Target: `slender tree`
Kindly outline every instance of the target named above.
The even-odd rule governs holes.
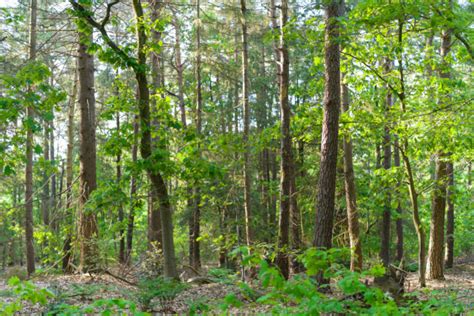
[[[249,66],[248,57],[248,45],[247,22],[247,13],[246,0],[240,0],[240,10],[241,16],[240,16],[242,36],[241,40],[242,48],[241,56],[242,60],[242,93],[243,117],[244,125],[243,123],[244,162],[243,175],[244,173],[244,206],[245,228],[245,236],[247,245],[250,246],[253,237],[252,224],[251,199],[251,182],[250,159],[249,131],[250,129],[250,115],[249,92],[250,84],[248,70]]]
[[[33,140],[33,126],[27,126],[26,147],[26,159],[25,182],[25,238],[26,250],[27,272],[30,277],[35,271],[35,254],[33,234]],[[30,18],[29,41],[29,61],[35,61],[36,57],[37,34],[36,30],[37,26],[37,0],[31,0],[30,5]],[[34,111],[31,105],[28,106],[26,115],[29,122],[33,121],[34,117]]]
[[[291,111],[288,98],[289,78],[289,58],[288,49],[285,38],[285,29],[288,18],[288,1],[282,0],[281,4],[280,27],[280,38],[278,50],[279,58],[278,72],[280,113],[280,121],[281,125],[280,129],[280,152],[281,156],[280,169],[281,173],[280,188],[280,206],[279,229],[279,236],[278,241],[279,253],[277,259],[277,264],[283,276],[288,280],[289,274],[289,264],[288,251],[289,241],[291,193],[291,186],[293,173],[292,156],[292,149],[290,129]]]
[[[453,199],[454,179],[454,168],[452,162],[447,162],[447,175],[448,179],[447,198],[447,205],[446,232],[446,255],[445,268],[452,268],[454,259],[454,230],[455,226],[454,221],[454,203]]]

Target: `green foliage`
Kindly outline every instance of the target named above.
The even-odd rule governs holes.
[[[175,280],[163,277],[142,279],[139,283],[139,288],[136,297],[137,301],[140,303],[144,310],[150,310],[152,306],[151,305],[153,299],[157,299],[163,310],[167,310],[174,299],[181,292],[186,289],[186,285],[180,282]]]
[[[33,304],[39,304],[44,306],[48,303],[48,299],[52,298],[53,294],[46,289],[42,289],[38,288],[29,281],[22,281],[17,277],[13,277],[8,280],[8,285],[12,288],[12,293],[14,296],[14,301],[8,304],[0,303],[0,313],[3,315],[13,315],[21,311],[23,307],[22,302],[27,301]]]

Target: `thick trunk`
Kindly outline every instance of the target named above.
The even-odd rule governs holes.
[[[359,220],[356,199],[356,189],[353,162],[353,148],[351,136],[347,135],[343,140],[344,166],[344,176],[346,204],[348,223],[348,229],[350,241],[351,255],[350,267],[351,271],[362,271],[362,250],[360,237]],[[346,84],[342,83],[341,89],[342,109],[343,112],[347,112],[349,109],[350,96],[349,98],[349,90]]]
[[[248,72],[248,47],[247,20],[246,22],[247,15],[246,0],[240,0],[241,18],[242,44],[242,93],[243,115],[244,124],[243,129],[244,157],[244,165],[243,169],[244,179],[244,205],[245,227],[245,237],[247,246],[250,246],[253,238],[251,203],[251,187],[250,154],[251,149],[249,143],[250,115],[249,92],[250,84]]]
[[[280,166],[281,175],[280,186],[280,209],[278,245],[279,251],[277,258],[277,264],[283,276],[288,280],[289,274],[289,260],[288,255],[290,222],[291,188],[293,172],[292,155],[292,150],[290,128],[291,112],[288,99],[289,77],[289,68],[288,49],[285,40],[285,28],[288,18],[288,4],[286,0],[282,0],[281,7],[280,30],[280,41],[278,50],[279,54],[279,69],[278,74],[280,95],[279,93],[281,133],[280,148],[281,159]]]
[[[430,225],[430,237],[428,255],[428,262],[427,266],[428,278],[433,279],[444,279],[444,223],[445,219],[446,197],[447,179],[445,155],[437,154],[435,183],[433,195],[431,220]]]
[[[446,257],[445,268],[452,268],[454,259],[454,230],[455,226],[454,221],[454,203],[453,198],[454,176],[454,170],[452,162],[447,162],[447,175],[448,179],[447,198],[447,205],[448,205],[447,209],[446,238]]]
[[[328,249],[332,247],[332,234],[334,217],[335,201],[337,153],[338,149],[338,134],[340,99],[340,54],[338,41],[339,35],[339,23],[337,19],[339,16],[341,1],[333,0],[325,7],[325,83],[323,105],[323,117],[321,143],[321,151],[320,172],[319,176],[315,228],[314,239],[313,243],[316,248]],[[319,281],[328,281],[323,279],[321,274]]]
[[[33,140],[33,131],[31,126],[28,125],[26,139],[26,159],[25,182],[25,238],[26,250],[27,272],[30,277],[35,271],[35,255],[33,233]],[[37,4],[37,0],[31,0],[30,7],[30,19],[29,42],[29,57],[30,61],[34,61],[36,58],[36,44]],[[34,117],[34,112],[32,107],[28,105],[26,113],[27,120],[32,121]]]
[[[96,169],[96,138],[94,80],[94,57],[87,52],[88,47],[86,43],[92,41],[92,29],[89,34],[83,33],[79,34],[80,41],[78,59],[79,89],[78,93],[81,119],[80,124],[80,229],[79,237],[80,241],[80,265],[84,272],[96,268],[98,257],[98,251],[96,242],[98,231],[96,217],[95,213],[86,210],[86,205],[91,193],[97,188]]]

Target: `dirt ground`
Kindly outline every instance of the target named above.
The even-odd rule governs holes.
[[[95,300],[105,298],[118,298],[130,300],[135,300],[137,288],[110,275],[50,275],[36,278],[31,281],[40,288],[47,288],[61,298],[51,303],[56,304],[66,303],[70,305],[83,306],[91,303]],[[445,273],[445,280],[441,281],[428,280],[427,287],[432,290],[436,291],[441,295],[448,295],[455,292],[459,300],[470,310],[474,310],[474,261],[459,263],[452,269],[448,269]],[[209,284],[191,284],[173,300],[167,303],[166,310],[173,313],[186,314],[191,304],[215,302],[216,304],[228,294],[233,292],[238,294],[239,290],[235,286],[217,283]],[[6,284],[6,280],[0,280],[0,303],[11,303],[14,299],[10,289]],[[22,313],[26,315],[39,314],[45,309],[41,306],[24,303]],[[418,289],[417,273],[410,273],[406,283],[408,293]],[[153,312],[163,311],[163,304],[153,300],[151,308]],[[259,309],[263,306],[249,305],[249,310]],[[244,298],[236,294],[238,298],[244,300]]]

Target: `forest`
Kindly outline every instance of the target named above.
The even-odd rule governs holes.
[[[473,84],[474,2],[463,0],[6,0],[0,2],[0,315],[271,315],[474,315],[474,205],[472,161],[474,157],[474,88]]]

